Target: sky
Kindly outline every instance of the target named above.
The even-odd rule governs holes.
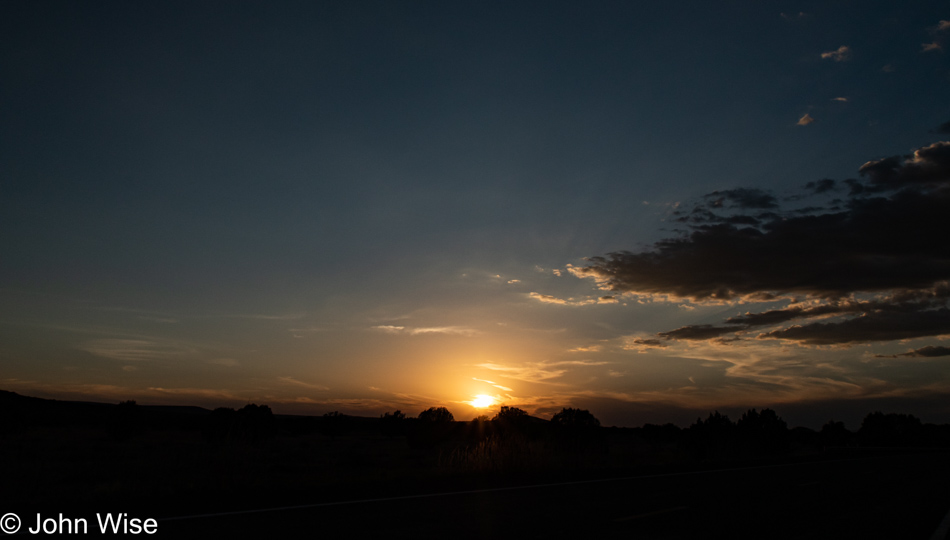
[[[267,403],[276,413],[376,415],[443,405],[463,420],[509,405],[546,419],[563,407],[587,408],[607,426],[690,422],[711,412],[771,407],[791,424],[817,428],[832,418],[855,430],[870,411],[911,413],[928,422],[950,422],[950,245],[946,241],[950,211],[950,9],[945,2],[461,2],[61,2],[12,0],[0,10],[0,389],[47,398],[214,407]],[[472,407],[476,395],[494,398],[489,408]]]

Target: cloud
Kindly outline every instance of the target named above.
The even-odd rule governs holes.
[[[573,365],[576,366],[596,366],[605,365],[609,363],[605,361],[581,360],[563,360],[565,361],[548,362],[544,365],[553,366]]]
[[[471,328],[452,326],[446,326],[444,327],[425,327],[413,328],[408,331],[412,335],[435,334],[444,334],[468,336],[478,335],[479,331]]]
[[[572,306],[580,306],[598,303],[598,300],[588,299],[576,301],[571,298],[567,299],[563,299],[550,295],[546,295],[535,292],[529,293],[529,297],[544,303]]]
[[[628,338],[624,344],[623,348],[627,350],[635,350],[641,352],[654,348],[665,348],[669,346],[669,342],[659,339],[635,337],[637,338]]]
[[[371,327],[374,331],[375,330],[387,333],[396,334],[404,332],[407,328],[403,326],[387,325],[378,325]]]
[[[86,341],[77,348],[94,355],[124,362],[133,362],[178,359],[193,355],[197,352],[194,348],[167,341],[154,339],[123,339],[107,338]]]
[[[867,188],[876,192],[896,190],[907,187],[911,187],[915,184],[931,188],[946,188],[950,183],[950,142],[943,141],[934,143],[916,150],[913,154],[895,156],[867,162],[859,170],[861,175],[868,177],[870,184]]]
[[[551,369],[543,363],[530,364],[523,366],[509,366],[490,362],[475,365],[478,367],[498,372],[503,375],[513,379],[529,382],[542,382],[560,377],[568,371],[565,369]]]
[[[931,130],[932,133],[945,134],[950,134],[950,120],[942,124],[933,130]]]
[[[686,340],[708,340],[729,333],[733,333],[738,329],[735,327],[721,327],[707,324],[699,325],[687,326],[666,332],[661,332],[657,334],[660,337],[669,340],[675,340],[679,339]]]
[[[484,382],[491,385],[496,388],[500,389],[507,392],[513,392],[513,389],[496,383],[493,381],[483,379],[479,379],[474,377],[472,379],[480,382]]]
[[[806,113],[797,121],[797,125],[802,126],[806,126],[814,122],[814,118],[809,115],[811,114]]]
[[[551,361],[527,363],[519,366],[511,366],[492,362],[477,364],[476,367],[495,371],[506,377],[527,382],[548,382],[552,379],[560,378],[569,371],[568,367],[588,367],[605,365],[609,362],[586,360]]]
[[[890,73],[896,70],[895,69],[891,64],[887,64],[882,67],[882,72],[889,73]]]
[[[848,61],[851,57],[851,51],[849,47],[843,45],[836,50],[824,52],[819,56],[823,59],[829,59],[833,60],[837,62]]]
[[[717,190],[704,196],[708,201],[708,205],[713,208],[721,208],[725,206],[728,201],[730,208],[755,209],[768,209],[777,208],[778,204],[776,198],[770,194],[760,189],[740,188],[735,189],[718,191]]]
[[[284,321],[304,319],[308,314],[302,312],[300,313],[276,314],[225,314],[222,316],[229,318],[247,319],[256,320],[263,320]]]
[[[594,280],[599,289],[675,303],[687,298],[694,303],[785,302],[783,307],[729,317],[720,324],[689,325],[626,342],[628,348],[658,347],[667,342],[715,341],[721,344],[747,339],[791,341],[806,346],[880,342],[950,334],[950,311],[946,308],[950,293],[950,243],[945,241],[946,216],[950,214],[950,142],[938,142],[909,153],[870,161],[858,168],[862,179],[847,179],[850,195],[830,211],[816,207],[786,211],[779,208],[749,216],[758,224],[747,226],[723,218],[730,197],[721,196],[710,204],[708,196],[690,212],[682,211],[691,230],[681,236],[657,241],[651,249],[635,253],[626,251],[588,258],[588,266],[570,268],[573,275]],[[834,179],[806,183],[804,196],[825,193],[837,188]],[[742,196],[743,203],[734,206],[740,210],[758,207]]]
[[[930,43],[926,43],[922,44],[922,52],[939,51],[943,50],[942,46],[936,42],[932,42]]]
[[[857,317],[838,322],[797,325],[773,331],[760,335],[760,339],[775,339],[790,340],[812,345],[826,345],[847,344],[857,342],[870,342],[889,341],[950,334],[950,310],[943,308],[936,310],[929,310],[906,313],[892,311],[863,313]]]
[[[950,30],[950,20],[942,20],[940,22],[939,20],[938,28],[937,26],[938,31]]]
[[[281,376],[276,378],[283,383],[294,385],[312,390],[321,391],[326,391],[330,389],[323,385],[308,383],[295,379],[289,376]]]
[[[836,182],[832,179],[824,179],[816,181],[808,182],[805,186],[805,188],[815,194],[820,194],[835,190],[836,188]]]
[[[849,100],[849,98],[845,97],[836,97],[831,99],[833,100],[831,101],[844,102],[848,102]]]
[[[883,358],[914,357],[923,357],[928,358],[937,357],[950,356],[950,347],[940,346],[926,346],[921,348],[900,354],[892,355],[875,355],[876,357]]]
[[[468,336],[478,335],[479,331],[471,328],[455,326],[433,327],[410,327],[390,325],[378,325],[370,327],[371,329],[391,334],[404,334],[413,336],[429,334],[443,334]]]
[[[603,345],[593,345],[589,346],[583,347],[578,347],[568,350],[568,352],[598,352],[603,349]]]

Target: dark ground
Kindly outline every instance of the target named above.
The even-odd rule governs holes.
[[[126,512],[131,518],[157,518],[159,538],[275,537],[496,538],[836,538],[929,539],[950,509],[950,448],[915,446],[872,447],[852,437],[845,446],[821,445],[817,433],[789,430],[791,443],[781,447],[740,444],[710,432],[702,445],[679,428],[633,429],[598,429],[578,438],[558,438],[544,420],[531,419],[516,432],[499,431],[487,438],[469,423],[451,423],[442,437],[382,433],[378,419],[367,419],[284,417],[265,423],[263,431],[232,423],[226,435],[208,429],[211,412],[195,408],[157,409],[35,400],[0,394],[0,515],[13,511],[23,519],[22,533],[36,522],[36,515],[87,519],[90,532],[98,530],[95,514]]]

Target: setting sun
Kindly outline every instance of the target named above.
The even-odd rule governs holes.
[[[473,407],[478,408],[485,408],[489,407],[494,404],[495,400],[491,396],[483,395],[478,395],[468,403]]]

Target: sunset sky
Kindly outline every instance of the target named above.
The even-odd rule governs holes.
[[[0,389],[49,398],[215,407],[267,403],[278,413],[375,415],[399,409],[411,415],[442,404],[463,420],[510,404],[546,419],[565,406],[587,408],[607,426],[689,421],[709,412],[771,407],[792,424],[818,427],[832,417],[853,427],[870,410],[911,413],[931,422],[950,422],[950,8],[946,2],[436,2],[48,2],[4,1],[0,12]],[[491,409],[476,409],[468,403],[480,394],[495,398]]]

